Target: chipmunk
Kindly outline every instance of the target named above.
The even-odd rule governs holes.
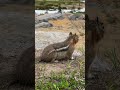
[[[73,32],[70,32],[68,37],[65,41],[53,44],[51,44],[46,47],[45,48],[42,53],[40,60],[41,61],[47,62],[51,62],[56,60],[60,61],[58,60],[67,60],[71,59],[73,53],[75,48],[76,43],[80,40],[79,39],[78,35],[75,34],[77,33],[73,34],[71,33]]]
[[[95,20],[89,20],[89,18],[87,14],[86,16],[86,21],[85,25],[87,26],[85,26],[86,32],[86,38],[85,36],[86,41],[85,48],[86,46],[85,50],[86,48],[86,52],[85,56],[86,54],[85,59],[86,59],[85,68],[86,74],[85,75],[86,79],[88,79],[89,73],[89,69],[96,55],[96,46],[99,41],[100,43],[100,41],[104,36],[104,27],[102,22],[100,22],[98,17],[97,16]]]

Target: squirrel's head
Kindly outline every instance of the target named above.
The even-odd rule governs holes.
[[[76,44],[79,40],[79,38],[77,34],[76,33],[74,34],[73,35],[71,31],[69,34],[69,36],[67,40],[71,42],[69,43]]]

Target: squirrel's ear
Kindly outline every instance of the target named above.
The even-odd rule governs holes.
[[[69,35],[70,37],[72,34],[72,32],[70,32]]]

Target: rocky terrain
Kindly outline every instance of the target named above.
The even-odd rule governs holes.
[[[78,26],[77,28],[75,24],[75,27],[72,22],[71,24],[71,20],[69,20],[69,17],[73,16],[71,14],[67,17],[64,16],[66,15],[59,13],[55,13],[57,14],[50,14],[42,15],[35,17],[36,19],[35,23],[36,21],[35,27],[36,25],[35,34],[35,40],[36,50],[42,49],[46,47],[48,45],[53,43],[57,43],[59,40],[59,42],[64,41],[67,37],[69,33],[70,32],[71,32],[75,33],[80,34],[77,30]],[[81,19],[81,21],[74,19],[75,20],[74,23],[77,24],[81,24],[81,30],[80,28],[81,33],[84,33],[84,25],[83,27],[84,23],[84,19]],[[45,23],[51,23],[52,27],[47,24]],[[81,35],[80,39],[82,39],[85,37],[84,36],[82,37]],[[81,43],[82,44],[84,44],[84,41],[82,40]],[[37,27],[38,26],[40,27]]]

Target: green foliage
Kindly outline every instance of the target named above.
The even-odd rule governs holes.
[[[83,90],[84,89],[85,81],[82,79],[78,79],[78,81],[75,77],[75,73],[73,73],[68,77],[66,77],[65,74],[63,74],[55,75],[55,74],[51,76],[51,78],[46,82],[43,81],[45,80],[40,80],[36,86],[36,90],[75,90],[75,89],[79,90]]]
[[[70,60],[70,63],[68,63],[66,70],[62,71],[64,72],[59,73],[55,74],[57,73],[52,72],[50,76],[51,77],[46,77],[44,76],[37,81],[39,82],[36,82],[36,85],[35,90],[84,90],[85,88],[84,72],[85,72],[84,70],[84,66],[85,62],[83,61],[78,61],[77,64],[79,64],[80,67],[76,69],[72,70],[71,69],[71,64],[75,63],[73,62],[75,61],[71,62]]]
[[[58,0],[35,0],[35,8],[38,8],[39,6],[39,9],[44,9],[48,9],[48,8],[46,8],[48,5],[49,8],[50,9],[53,7],[58,7],[59,5],[60,4],[61,4],[61,8],[65,8],[67,4],[68,5],[78,4],[79,0],[78,1],[74,1],[74,0],[72,2],[68,0],[69,1],[63,0],[64,1]],[[44,4],[45,4],[45,5],[44,6]],[[44,7],[45,8],[43,8],[43,7]]]

